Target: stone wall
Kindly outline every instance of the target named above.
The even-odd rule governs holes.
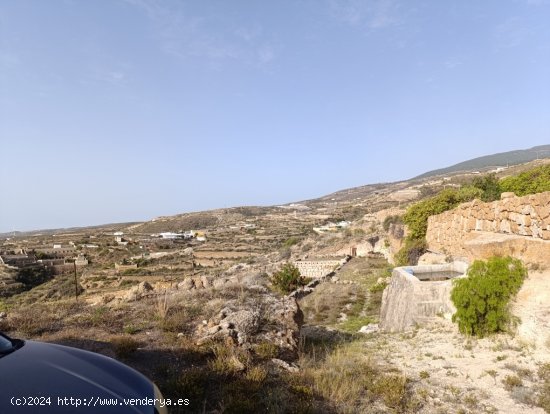
[[[526,262],[537,263],[544,265],[550,265],[550,191],[522,197],[517,197],[510,193],[504,193],[502,200],[486,203],[477,200],[462,204],[454,209],[429,218],[426,238],[430,250],[468,259],[485,258],[495,254],[508,255],[520,258]]]
[[[293,263],[299,270],[301,275],[310,278],[320,278],[325,276],[331,273],[338,268],[347,262],[349,259],[347,256],[346,258],[336,259],[329,259],[307,260],[300,260]]]

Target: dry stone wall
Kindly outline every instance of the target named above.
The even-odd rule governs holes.
[[[331,273],[347,262],[350,259],[347,257],[339,259],[331,260],[324,259],[316,260],[301,260],[294,262],[295,266],[299,269],[301,275],[310,278],[321,278]]]
[[[471,259],[488,256],[495,254],[511,255],[527,261],[543,264],[550,264],[550,191],[522,197],[517,197],[512,193],[504,193],[501,200],[485,203],[478,200],[462,204],[454,209],[429,218],[426,238],[430,250],[461,256]]]

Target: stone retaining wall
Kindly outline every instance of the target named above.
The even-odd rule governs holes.
[[[327,260],[322,259],[318,260],[300,260],[293,263],[299,270],[301,275],[306,277],[313,278],[321,278],[329,274],[347,262],[349,259],[348,257],[339,259]]]
[[[509,255],[520,258],[526,262],[538,263],[544,265],[550,264],[550,192],[539,193],[518,198],[511,193],[504,193],[502,200],[486,203],[477,200],[462,204],[454,209],[429,218],[426,238],[430,250],[437,252],[464,257],[468,259],[483,258],[494,254]]]
[[[522,197],[516,197],[511,193],[505,193],[502,200],[486,203],[477,200],[462,204],[454,209],[429,218],[428,223],[428,233],[432,240],[443,242],[447,239],[455,237],[455,232],[463,232],[480,231],[521,235],[550,241],[550,191]]]

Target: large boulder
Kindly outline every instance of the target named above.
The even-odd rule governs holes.
[[[297,358],[300,329],[303,322],[303,314],[294,298],[286,297],[280,298],[270,294],[263,294],[256,299],[257,303],[241,303],[237,300],[231,301],[216,315],[198,326],[195,333],[198,345],[210,342],[220,342],[252,350],[253,345],[268,342],[277,346],[279,357],[289,361]]]
[[[154,289],[148,282],[144,281],[133,287],[125,294],[124,299],[126,301],[135,301],[149,295]]]

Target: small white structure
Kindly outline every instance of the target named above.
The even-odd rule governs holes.
[[[163,232],[161,234],[160,232],[160,237],[164,239],[172,239],[170,240],[179,239],[184,239],[186,238],[184,233],[183,233]]]
[[[87,258],[83,255],[79,255],[75,260],[75,265],[78,266],[87,266],[89,262],[88,262]]]
[[[319,234],[321,234],[329,232],[335,232],[342,229],[349,227],[352,223],[344,220],[337,223],[330,222],[323,226],[317,227],[313,227],[313,231]]]

